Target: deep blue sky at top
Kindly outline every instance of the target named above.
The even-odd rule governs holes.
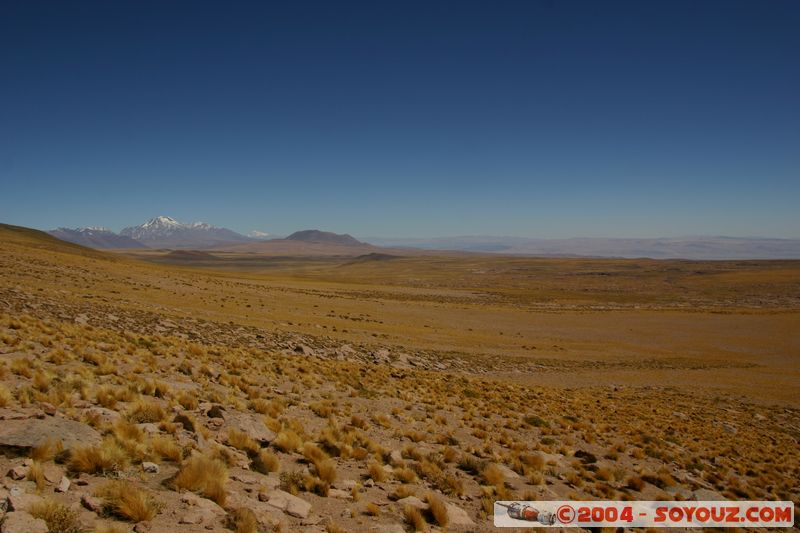
[[[243,231],[258,229],[282,234],[312,226],[362,236],[516,235],[533,237],[723,235],[800,236],[800,1],[498,1],[292,2],[56,1],[18,0],[0,2],[0,221],[46,229],[58,226],[105,225],[117,230],[163,213],[187,221],[201,220]]]

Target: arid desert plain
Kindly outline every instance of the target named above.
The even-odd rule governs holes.
[[[538,258],[401,250],[361,254],[228,251],[174,252],[152,250],[98,251],[61,242],[39,231],[0,225],[0,499],[44,521],[51,532],[340,531],[489,531],[494,499],[800,499],[800,261],[708,261]]]

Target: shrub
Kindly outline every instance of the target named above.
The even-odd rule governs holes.
[[[298,493],[300,488],[304,486],[304,481],[303,474],[298,471],[294,471],[290,472],[282,472],[280,475],[280,485],[281,489],[295,495]]]
[[[47,499],[34,503],[28,510],[29,514],[44,521],[51,532],[68,533],[82,533],[83,529],[79,521],[77,513],[71,509],[53,500]]]
[[[134,423],[152,423],[159,422],[165,418],[166,414],[163,408],[158,402],[150,400],[140,400],[135,402],[128,414],[128,419]]]

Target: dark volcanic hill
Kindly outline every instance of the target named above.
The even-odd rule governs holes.
[[[348,234],[339,234],[317,230],[302,230],[294,233],[285,238],[286,240],[299,241],[311,243],[329,244],[347,246],[368,246]]]
[[[92,248],[100,249],[125,248],[146,248],[146,246],[140,242],[127,236],[119,235],[108,229],[91,227],[85,228],[65,228],[61,227],[47,232],[51,235],[61,240],[75,244]]]

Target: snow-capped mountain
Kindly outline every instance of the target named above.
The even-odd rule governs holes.
[[[49,231],[49,234],[59,239],[76,244],[89,247],[102,249],[107,248],[145,248],[146,246],[140,242],[130,237],[119,235],[107,228],[99,227],[73,228],[67,228],[61,227],[54,230]]]
[[[119,235],[130,237],[150,247],[159,248],[177,248],[182,249],[207,248],[225,244],[251,242],[250,238],[225,228],[219,228],[203,222],[183,223],[167,216],[158,216],[140,225],[123,229]]]
[[[252,230],[246,235],[252,239],[265,240],[276,238],[275,236],[269,233],[258,230]]]

